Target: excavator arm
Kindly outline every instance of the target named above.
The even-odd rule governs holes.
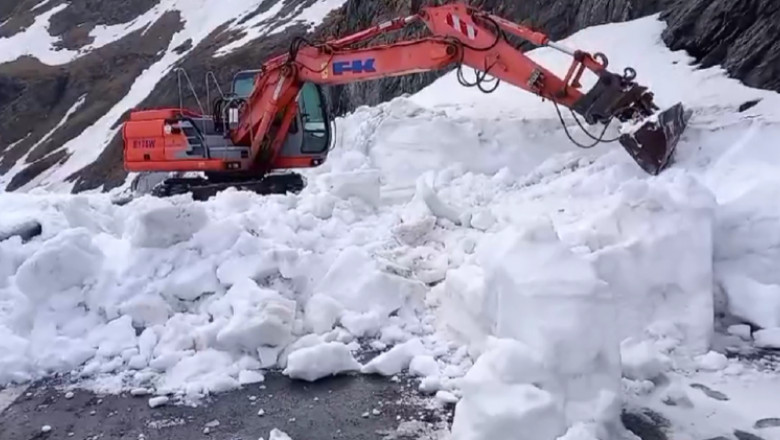
[[[653,103],[653,94],[634,81],[637,73],[628,67],[620,75],[609,71],[607,56],[568,48],[552,41],[544,34],[461,3],[421,8],[416,14],[390,20],[345,37],[314,44],[304,38],[295,39],[287,52],[269,60],[256,72],[254,86],[248,96],[231,95],[217,100],[212,115],[200,114],[180,108],[133,111],[124,127],[125,163],[128,171],[204,171],[220,179],[260,179],[275,170],[314,167],[325,161],[327,149],[289,147],[294,139],[304,145],[298,126],[304,113],[299,107],[300,98],[311,85],[339,85],[436,70],[455,69],[460,84],[490,93],[503,81],[525,90],[553,103],[569,139],[582,148],[589,148],[603,142],[620,142],[633,159],[648,173],[657,174],[669,164],[681,134],[691,115],[679,104],[662,111]],[[571,61],[565,75],[559,76],[533,60],[509,42],[508,34],[540,47],[547,47],[571,56]],[[381,35],[400,30],[416,23],[423,23],[429,32],[428,36],[386,44],[372,44],[371,40]],[[586,146],[578,142],[571,136],[559,108],[568,108],[578,125],[594,141]],[[615,119],[621,123],[621,133],[616,139],[604,140],[607,128]],[[597,137],[586,130],[579,118],[590,124],[604,124],[603,132]],[[587,90],[583,89],[582,80],[586,70],[596,76],[595,84]],[[469,82],[463,74],[463,66],[475,69],[476,81]]]
[[[304,82],[327,85],[346,84],[457,66],[461,85],[478,86],[488,93],[496,89],[483,89],[487,77],[512,84],[569,109],[583,117],[588,124],[608,124],[614,119],[636,125],[655,115],[658,109],[650,92],[633,81],[636,73],[627,68],[621,76],[608,71],[607,56],[571,49],[553,42],[544,34],[457,2],[448,5],[423,8],[417,14],[388,21],[351,35],[319,44],[313,44],[300,38],[287,54],[268,60],[231,139],[237,144],[252,144],[250,161],[255,161],[258,154],[265,152],[269,165],[274,163],[285,137],[286,130],[295,113],[292,109],[286,113],[278,130],[271,130],[272,123],[281,110],[295,105],[294,100]],[[679,104],[618,138],[624,147],[647,172],[657,174],[667,165],[688,117]],[[507,32],[538,46],[547,46],[571,56],[572,60],[566,75],[562,78],[534,61],[512,45],[506,37]],[[399,30],[417,22],[424,23],[432,35],[416,40],[354,48],[382,34]],[[597,75],[597,83],[587,92],[582,91],[581,79],[586,69]],[[477,83],[468,83],[461,74],[462,65],[472,67],[477,73]],[[601,138],[594,138],[597,143],[605,141]]]

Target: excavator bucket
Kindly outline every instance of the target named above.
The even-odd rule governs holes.
[[[657,175],[669,165],[682,133],[686,128],[693,112],[683,109],[683,104],[679,103],[644,120],[623,133],[618,140],[644,171],[652,175]]]

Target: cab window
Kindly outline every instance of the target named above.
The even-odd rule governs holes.
[[[255,78],[255,74],[238,74],[234,80],[233,87],[233,93],[239,97],[246,98],[252,93],[254,86]]]
[[[317,85],[310,83],[305,83],[302,87],[300,95],[299,102],[303,125],[304,135],[304,144],[301,152],[312,154],[324,152],[330,146],[330,140],[329,125],[326,116],[326,112],[324,108],[325,103]]]

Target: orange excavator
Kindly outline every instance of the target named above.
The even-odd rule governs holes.
[[[653,94],[635,82],[636,72],[628,67],[620,74],[609,72],[607,56],[568,48],[552,41],[544,34],[461,3],[444,5],[419,8],[417,13],[385,22],[348,36],[316,44],[304,38],[296,38],[285,53],[267,61],[260,69],[240,72],[234,76],[231,92],[217,97],[212,103],[212,113],[185,109],[181,104],[181,74],[179,78],[180,105],[176,108],[160,108],[132,111],[123,128],[125,169],[137,173],[164,172],[177,174],[154,187],[152,193],[161,196],[192,192],[196,199],[205,199],[229,187],[269,194],[300,191],[305,185],[304,179],[292,170],[316,167],[326,162],[333,137],[333,118],[328,110],[321,86],[343,84],[455,67],[460,84],[491,93],[503,80],[553,103],[566,130],[560,107],[568,108],[581,128],[594,142],[583,146],[566,131],[572,141],[585,148],[604,142],[619,142],[643,170],[655,175],[667,167],[691,115],[679,103],[662,111],[653,103]],[[571,56],[572,63],[563,79],[535,62],[508,42],[507,33],[539,46],[546,46]],[[431,35],[390,44],[368,44],[376,36],[405,28],[415,22],[424,22]],[[609,124],[616,119],[622,124],[621,134],[615,139],[605,140],[604,135]],[[585,92],[580,82],[586,69],[597,76],[596,84]],[[601,136],[588,133],[580,119],[591,125],[604,124]],[[470,82],[463,75],[463,65],[475,69],[475,80]],[[206,177],[181,177],[188,172],[199,172]]]

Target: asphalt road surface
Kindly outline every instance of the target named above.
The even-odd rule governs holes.
[[[114,395],[100,396],[84,391],[75,390],[71,396],[55,383],[39,383],[25,389],[6,389],[0,394],[0,417],[0,440],[53,440],[57,439],[124,440],[193,440],[197,439],[248,440],[268,439],[270,430],[277,427],[296,440],[436,439],[435,431],[451,418],[451,408],[426,409],[411,386],[381,378],[361,375],[336,377],[312,383],[293,381],[279,375],[268,375],[265,382],[215,396],[195,407],[168,405],[150,409],[147,396]],[[404,429],[413,427],[405,435],[397,429],[403,424]],[[264,415],[257,415],[262,408]]]

